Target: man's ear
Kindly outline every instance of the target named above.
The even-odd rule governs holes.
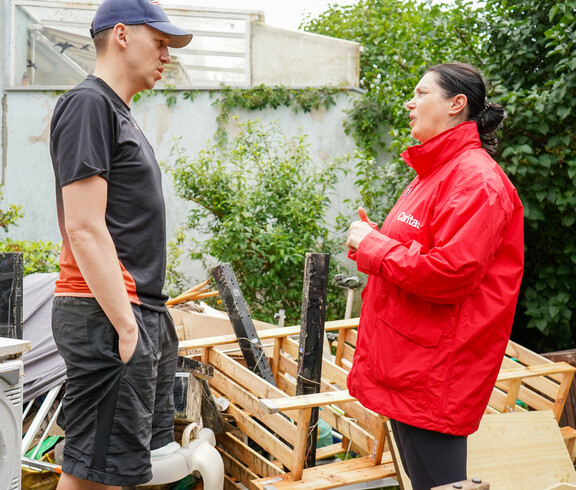
[[[462,94],[458,94],[452,98],[452,103],[450,107],[449,114],[452,115],[458,115],[462,113],[466,108],[468,103],[466,95]]]
[[[113,38],[115,43],[120,46],[124,48],[127,46],[127,27],[121,23],[117,23],[113,28]]]

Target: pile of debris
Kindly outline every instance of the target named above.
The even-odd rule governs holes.
[[[325,285],[327,281],[327,259],[320,254],[308,254],[304,281],[302,325],[283,327],[253,320],[229,263],[212,270],[219,291],[210,291],[208,280],[168,302],[180,338],[179,366],[175,385],[177,440],[194,441],[204,429],[216,435],[213,442],[225,469],[220,482],[199,472],[186,488],[229,489],[269,490],[276,489],[325,489],[349,486],[379,488],[399,484],[403,490],[411,488],[404,472],[386,419],[362,406],[346,391],[346,378],[352,363],[357,336],[358,318],[326,322]],[[494,488],[545,488],[561,482],[565,485],[576,484],[576,475],[573,464],[576,451],[576,429],[559,425],[576,369],[565,362],[553,362],[511,341],[479,432],[469,438],[469,475],[480,477]],[[55,423],[62,395],[62,379],[57,377],[53,384],[40,395],[31,392],[24,418],[23,453],[35,459],[51,437],[61,438]],[[45,470],[57,471],[53,451],[46,451],[42,463],[24,460],[27,473],[43,465]],[[199,299],[220,295],[228,314],[197,304]],[[487,489],[486,483],[476,479],[463,488]]]

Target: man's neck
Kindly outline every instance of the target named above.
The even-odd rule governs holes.
[[[123,74],[120,70],[112,69],[110,63],[97,62],[94,70],[93,75],[101,79],[124,101],[127,106],[130,106],[130,103],[133,97],[137,92],[132,89],[127,82],[131,78]]]

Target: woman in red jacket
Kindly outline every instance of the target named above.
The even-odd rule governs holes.
[[[484,81],[475,69],[465,64],[452,63],[431,67],[417,85],[412,99],[407,103],[413,135],[421,144],[408,148],[401,156],[418,173],[388,215],[380,229],[359,209],[360,220],[351,224],[348,235],[349,256],[356,261],[358,270],[370,276],[362,295],[363,301],[355,357],[348,379],[348,389],[363,405],[390,418],[403,463],[415,490],[419,490],[466,479],[466,437],[477,429],[492,392],[510,334],[523,268],[523,207],[512,184],[489,153],[494,153],[496,141],[492,134],[505,117],[504,107],[486,101]]]

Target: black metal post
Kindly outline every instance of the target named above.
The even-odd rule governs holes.
[[[23,339],[22,313],[23,307],[23,261],[21,252],[6,252],[0,254],[0,337],[5,337],[17,339]]]
[[[212,274],[217,284],[221,297],[223,300],[236,335],[243,355],[249,369],[258,374],[272,385],[276,386],[269,362],[259,338],[257,332],[233,270],[229,263],[224,263],[212,269]]]
[[[304,279],[300,338],[296,394],[299,395],[320,393],[322,358],[324,335],[324,327],[326,315],[326,302],[329,273],[329,254],[307,253],[306,257]],[[310,428],[307,445],[307,456],[306,467],[315,467],[316,459],[318,408],[314,408],[311,413]]]

